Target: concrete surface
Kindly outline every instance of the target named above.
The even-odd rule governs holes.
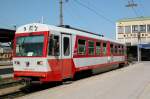
[[[131,65],[127,67],[120,69],[112,71],[94,76],[80,80],[73,82],[72,84],[64,85],[52,88],[38,92],[22,97],[19,98],[22,99],[150,99],[150,62],[143,62],[133,65]]]

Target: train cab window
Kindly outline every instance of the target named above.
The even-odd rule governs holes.
[[[53,56],[59,56],[60,45],[59,47],[60,43],[59,45],[59,36],[57,35],[51,35],[49,40],[49,44],[48,51],[49,49],[48,54],[48,55]]]
[[[103,55],[106,55],[107,51],[107,44],[105,43],[103,43]]]
[[[83,55],[87,54],[86,53],[86,40],[79,39],[78,42],[78,54]]]
[[[64,45],[63,50],[64,56],[69,56],[70,54],[70,42],[68,37],[64,37],[63,40],[63,47]]]
[[[88,41],[88,54],[90,55],[94,55],[94,42],[92,41]]]
[[[100,42],[96,42],[96,55],[100,55],[100,48],[101,50]]]

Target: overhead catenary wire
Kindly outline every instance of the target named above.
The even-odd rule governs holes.
[[[82,17],[84,16],[82,16],[75,11],[77,9],[73,7],[77,6],[73,3],[70,3],[72,4],[68,7],[70,8],[66,7],[66,10],[67,14],[68,14],[73,18],[76,20],[77,20],[77,23],[80,18],[83,20],[79,22],[86,23],[87,25],[87,19],[85,22],[85,18]],[[73,6],[73,4],[74,4],[74,5]],[[67,6],[68,6],[68,5],[67,4]],[[73,11],[75,12],[72,12]]]
[[[139,16],[135,8],[134,9],[134,5],[132,8],[136,16]],[[131,0],[132,4],[135,4],[137,7],[137,3],[136,5],[133,0]]]
[[[135,8],[131,8],[133,9],[133,11],[137,17],[139,16]]]
[[[81,2],[77,0],[74,0],[76,3],[85,8],[94,13],[98,16],[102,18],[108,22],[112,24],[114,24],[114,22],[108,18],[106,17],[102,14],[101,14],[94,9]]]
[[[141,44],[141,31],[139,25],[138,27],[138,34],[137,32],[138,36],[137,40],[138,38],[137,48],[137,59],[139,63],[141,59],[141,55],[140,52],[141,54],[140,47],[138,45]],[[137,6],[136,2],[135,4],[133,0],[129,1],[128,0],[128,5],[125,6],[128,7],[132,8],[136,16],[139,17],[139,16],[134,8],[134,7],[138,7]],[[144,24],[144,22],[142,21],[140,22]],[[142,18],[141,16],[140,18]]]
[[[134,7],[137,7],[137,4],[133,1],[135,0],[128,1],[128,4],[125,6],[132,9],[134,13],[137,17],[139,16],[137,12]]]
[[[138,0],[138,4],[140,8],[140,12],[139,10],[137,11],[141,13],[140,14],[142,17],[144,14],[144,10],[145,12],[144,7],[140,0]]]
[[[92,0],[88,0],[87,5],[93,8],[93,9],[97,9],[99,13],[100,12],[103,13],[103,16],[105,12],[101,9],[95,5],[96,3],[92,1],[94,0],[90,1]]]

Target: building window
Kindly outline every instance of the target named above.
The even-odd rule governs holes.
[[[118,33],[124,33],[124,31],[123,26],[118,26]]]
[[[133,25],[132,28],[132,33],[138,33],[138,25]]]
[[[140,25],[140,32],[144,32],[145,34],[146,30],[146,25]]]
[[[100,51],[101,47],[100,42],[96,42],[96,55],[100,55]]]
[[[125,33],[131,33],[131,26],[125,26]]]
[[[83,55],[87,54],[86,53],[86,40],[83,40],[79,39],[78,42],[78,54]]]
[[[88,44],[88,54],[90,55],[94,55],[94,42],[93,41],[89,41]]]
[[[150,32],[150,24],[148,24],[147,27],[147,32]]]

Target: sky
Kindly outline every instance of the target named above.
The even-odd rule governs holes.
[[[124,18],[130,18],[142,16],[150,17],[150,10],[149,8],[150,0],[135,0],[133,1],[139,5],[135,8],[136,13],[137,11],[137,16],[134,12],[133,9],[125,7],[126,4],[127,6],[129,0],[64,0],[63,13],[64,11],[64,24],[66,25],[70,25],[70,26],[82,29],[92,32],[100,34],[102,34],[106,37],[110,38],[115,39],[115,30],[116,32],[115,24],[117,20]],[[59,25],[59,0],[0,0],[0,27],[11,27],[18,26],[16,27],[30,23],[37,22],[41,22],[43,16],[43,20],[45,24],[55,25]]]

